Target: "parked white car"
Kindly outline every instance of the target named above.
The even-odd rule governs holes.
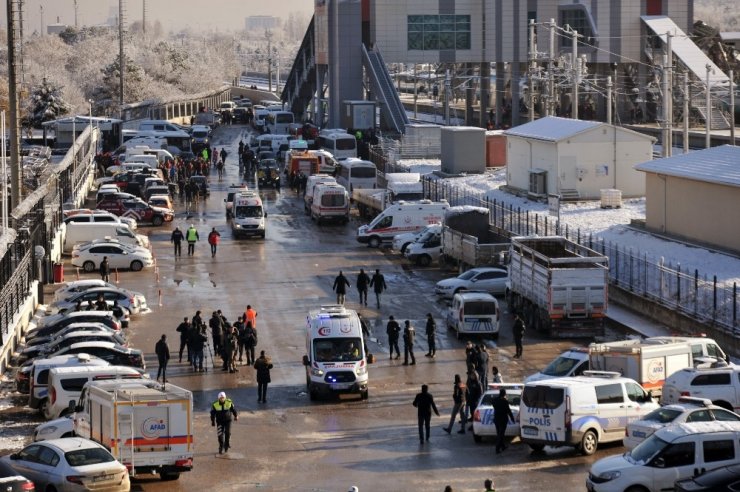
[[[492,437],[497,435],[496,428],[494,424],[494,415],[493,402],[499,395],[500,389],[506,389],[506,398],[509,404],[515,419],[514,423],[508,422],[505,434],[506,437],[515,437],[519,435],[519,423],[518,418],[521,396],[524,385],[520,383],[493,383],[488,385],[488,388],[482,396],[473,415],[473,438],[476,443],[481,443],[484,437]]]
[[[75,281],[67,282],[55,291],[53,299],[55,301],[65,299],[80,292],[83,292],[91,288],[100,287],[116,287],[114,285],[99,279],[84,279]]]
[[[61,301],[56,301],[47,306],[47,314],[54,314],[69,311],[75,311],[78,300],[85,308],[90,300],[94,304],[101,294],[109,307],[116,301],[118,301],[118,305],[132,314],[137,314],[142,311],[148,309],[145,296],[141,293],[117,287],[100,287],[98,288],[92,288]]]
[[[148,249],[141,247],[126,247],[110,243],[91,246],[90,248],[77,250],[72,256],[72,265],[76,267],[81,268],[86,272],[93,272],[99,269],[101,263],[104,257],[108,258],[109,264],[111,269],[129,269],[133,271],[139,271],[146,267],[150,267],[154,265],[154,261],[151,253]]]
[[[492,294],[504,294],[506,290],[506,284],[508,280],[508,273],[506,269],[495,267],[480,267],[470,269],[457,277],[447,279],[440,281],[436,284],[435,293],[439,296],[445,299],[451,299],[456,293],[466,290],[486,291]]]
[[[729,410],[738,411],[740,407],[740,365],[726,365],[718,363],[722,367],[714,367],[686,368],[675,372],[665,379],[661,400],[661,404],[677,403],[681,397],[687,396],[708,399],[714,404]]]

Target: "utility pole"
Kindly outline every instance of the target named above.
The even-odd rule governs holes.
[[[147,18],[147,0],[142,0],[142,30],[143,34],[146,34]]]
[[[735,98],[734,89],[735,91],[734,82],[734,70],[730,69],[728,73],[729,77],[730,88],[730,144],[734,146],[735,144]]]
[[[672,96],[671,83],[672,47],[672,35],[668,31],[666,34],[666,51],[663,69],[662,89],[663,95],[663,110],[662,153],[662,157],[670,157],[672,153],[671,151],[672,145]]]
[[[272,93],[272,46],[271,44],[272,32],[266,29],[265,35],[267,39],[268,45],[268,91]]]
[[[711,65],[707,64],[706,67],[707,74],[706,77],[706,96],[705,101],[706,105],[705,122],[705,146],[707,149],[711,147],[711,118],[712,114],[711,103],[710,76],[713,71]]]
[[[548,73],[548,94],[547,115],[551,116],[555,115],[556,98],[555,97],[554,70],[555,46],[555,26],[556,28],[555,20],[551,18],[549,25],[549,50]]]
[[[444,81],[445,91],[444,111],[445,113],[445,125],[448,126],[450,125],[450,109],[451,87],[452,83],[451,82],[450,71],[448,68],[445,73],[445,83]]]
[[[39,5],[40,13],[40,36],[43,37],[44,35],[44,28],[43,30],[44,24],[44,9],[43,5]]]
[[[690,100],[690,94],[689,77],[688,72],[684,72],[683,87],[684,96],[683,105],[683,153],[685,154],[689,153],[689,122]]]
[[[612,77],[608,75],[607,80],[607,124],[613,124],[612,119]]]
[[[74,0],[74,20],[75,30],[79,29],[78,28],[78,0]]]
[[[6,0],[7,10],[7,35],[8,57],[9,101],[10,130],[9,128],[10,144],[11,196],[11,210],[20,204],[22,187],[20,160],[19,150],[20,148],[19,133],[19,110],[17,88],[17,70],[16,51],[17,45],[16,24],[17,13],[15,9],[16,4],[15,0]]]
[[[119,111],[121,111],[124,103],[124,79],[125,67],[124,44],[125,19],[124,16],[125,12],[124,5],[124,0],[119,0]]]
[[[578,32],[573,29],[572,36],[572,61],[574,73],[572,96],[573,101],[571,102],[572,112],[572,119],[579,119],[579,113],[578,109],[579,97],[580,71],[580,61],[578,57]]]
[[[530,122],[534,121],[535,112],[534,111],[534,103],[535,99],[534,94],[534,76],[536,65],[535,26],[534,20],[530,18],[529,31],[529,43],[530,47],[529,54],[529,72],[528,76],[529,88],[529,103],[528,114]]]
[[[414,119],[418,119],[418,107],[417,103],[418,99],[418,92],[417,69],[417,65],[418,64],[414,63],[414,70],[413,74],[414,80]]]

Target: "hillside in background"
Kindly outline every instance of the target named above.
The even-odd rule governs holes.
[[[717,28],[721,31],[740,31],[740,1],[736,0],[697,0],[695,3],[695,20],[701,20],[713,27]]]

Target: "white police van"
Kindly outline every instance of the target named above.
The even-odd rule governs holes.
[[[652,400],[652,395],[632,379],[621,377],[620,373],[604,371],[585,371],[583,376],[559,378],[526,383],[523,392],[519,411],[521,440],[535,450],[540,451],[546,446],[574,446],[586,455],[594,454],[599,442],[611,442],[624,440],[626,426],[660,406]]]
[[[320,309],[310,311],[307,317],[306,336],[306,346],[307,354],[302,358],[306,371],[307,389],[311,400],[317,399],[319,395],[359,394],[363,400],[368,398],[368,360],[364,348],[362,328],[360,319],[356,312],[345,308],[341,305],[323,305]]]

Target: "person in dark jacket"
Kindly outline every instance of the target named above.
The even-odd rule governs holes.
[[[428,391],[428,385],[425,384],[421,386],[421,392],[416,395],[412,405],[418,409],[418,428],[420,443],[422,444],[429,441],[430,433],[430,426],[432,411],[438,416],[440,416],[432,395]]]
[[[395,348],[396,354],[396,359],[400,359],[400,351],[398,343],[399,337],[401,330],[400,326],[391,314],[388,321],[386,330],[388,337],[388,341],[390,353],[390,359],[393,360],[393,352]]]
[[[260,351],[260,357],[254,362],[254,367],[257,372],[258,394],[258,403],[266,403],[266,393],[268,384],[271,382],[270,371],[273,367],[273,365],[270,358],[265,356],[265,351]]]
[[[204,372],[204,350],[207,339],[205,332],[205,328],[199,329],[192,328],[189,344],[189,353],[192,349],[192,366],[194,371]]]
[[[453,395],[453,406],[449,423],[449,425],[443,430],[449,434],[450,434],[455,421],[456,416],[459,414],[462,422],[461,430],[457,432],[465,435],[465,427],[467,422],[467,418],[465,410],[466,398],[466,385],[462,382],[459,374],[456,374],[454,378]]]
[[[214,311],[210,320],[209,321],[209,326],[211,330],[212,342],[213,346],[214,354],[221,354],[222,342],[222,321],[218,314]]]
[[[360,269],[360,272],[357,277],[356,283],[356,287],[358,291],[359,297],[359,301],[362,306],[363,302],[365,306],[367,306],[367,302],[368,286],[370,282],[370,277],[364,271],[364,269]]]
[[[167,364],[170,358],[170,353],[169,348],[166,341],[167,337],[166,334],[163,334],[160,339],[155,346],[155,352],[157,356],[159,366],[156,379],[158,382],[161,374],[163,382],[167,383],[166,374],[166,370]]]
[[[337,304],[343,305],[345,301],[346,291],[346,287],[351,286],[341,270],[338,275],[335,279],[332,290],[336,292],[337,300]]]
[[[177,226],[173,232],[172,231],[171,237],[171,241],[174,245],[174,257],[181,257],[181,244],[184,239],[184,235],[180,229]]]
[[[466,400],[468,407],[468,414],[471,420],[471,424],[468,428],[468,432],[473,430],[472,423],[472,419],[483,391],[476,372],[473,371],[468,374],[468,378],[466,382]]]
[[[403,365],[409,365],[409,357],[411,360],[410,365],[415,365],[415,356],[413,351],[413,347],[415,339],[415,329],[411,324],[409,320],[406,320],[403,332],[404,350],[404,361]]]
[[[497,435],[496,452],[497,454],[506,449],[505,440],[505,432],[509,421],[514,424],[515,420],[508,401],[506,397],[506,390],[501,387],[498,397],[494,399],[492,404],[494,412],[494,424],[496,428]]]
[[[187,361],[188,363],[192,363],[192,354],[190,353],[189,344],[191,333],[192,326],[189,321],[188,317],[184,317],[184,321],[177,326],[176,331],[180,333],[179,361],[180,363],[182,362],[183,350],[188,346]]]
[[[102,260],[99,268],[99,272],[101,276],[101,280],[105,282],[109,282],[110,278],[110,270],[109,261],[107,257],[108,256],[104,256],[103,260]]]
[[[513,358],[522,358],[523,347],[522,343],[523,337],[525,330],[525,326],[523,321],[519,314],[520,313],[515,314],[515,319],[512,330],[516,348],[516,352]]]
[[[217,426],[217,434],[219,446],[219,453],[228,452],[230,445],[231,426],[232,416],[234,421],[238,421],[238,414],[232,400],[227,398],[225,392],[220,392],[216,401],[212,404],[210,414],[212,426]]]
[[[436,354],[436,340],[435,342],[436,325],[435,321],[431,313],[428,313],[426,322],[425,333],[427,337],[428,346],[429,348],[427,354],[424,356],[434,358]]]
[[[476,371],[478,376],[478,380],[482,388],[487,388],[488,371],[489,355],[486,348],[484,344],[479,344],[478,348],[477,357]]]
[[[377,268],[375,273],[371,279],[369,286],[373,288],[376,296],[377,308],[380,308],[381,295],[387,287],[383,276]]]
[[[257,344],[257,331],[253,328],[252,323],[248,321],[246,324],[244,331],[244,346],[246,354],[247,361],[247,365],[251,366],[256,362],[255,353],[255,348]]]

